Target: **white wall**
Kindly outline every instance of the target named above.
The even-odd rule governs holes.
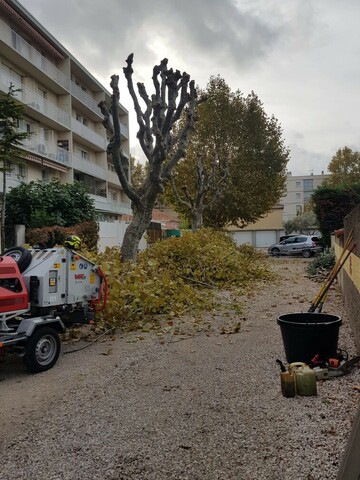
[[[104,251],[106,247],[121,246],[123,241],[126,229],[130,222],[126,221],[117,221],[113,222],[99,222],[99,251]],[[141,239],[139,246],[139,250],[143,250],[147,247],[147,243],[145,239]]]

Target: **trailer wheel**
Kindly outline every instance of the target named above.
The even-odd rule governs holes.
[[[58,334],[54,329],[47,327],[40,327],[30,337],[26,345],[26,352],[23,358],[25,365],[30,372],[36,373],[45,371],[53,367],[58,359],[61,348],[60,338]]]
[[[14,259],[18,266],[20,273],[24,272],[29,265],[32,259],[32,255],[31,255],[30,251],[25,248],[20,246],[15,246],[17,247],[12,247],[6,250],[2,255],[3,256],[9,256]]]

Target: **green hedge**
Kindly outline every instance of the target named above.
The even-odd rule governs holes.
[[[44,248],[50,248],[56,245],[62,245],[67,236],[71,234],[76,234],[82,239],[82,247],[92,251],[96,251],[99,237],[99,229],[98,224],[94,221],[89,221],[87,222],[83,222],[77,225],[70,227],[62,227],[58,226],[38,228],[30,229],[26,231],[26,242],[31,245],[38,245]]]

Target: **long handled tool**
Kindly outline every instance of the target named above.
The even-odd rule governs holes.
[[[328,292],[332,284],[336,278],[338,274],[355,248],[357,244],[353,244],[351,248],[346,252],[345,257],[338,266],[337,270],[335,271],[320,295],[315,302],[313,306],[313,310],[310,311],[314,313],[321,303],[320,312]]]
[[[321,298],[329,282],[333,283],[333,276],[335,280],[337,275],[340,270],[338,270],[340,264],[352,241],[353,235],[353,228],[350,232],[340,256],[331,270],[328,275],[324,282],[321,286],[319,291],[314,298],[307,312],[315,312],[315,305],[319,298]]]

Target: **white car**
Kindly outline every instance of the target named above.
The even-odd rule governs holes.
[[[295,235],[282,241],[272,245],[268,248],[268,253],[273,256],[286,255],[301,255],[306,258],[308,258],[322,251],[322,247],[319,243],[320,241],[319,237],[315,236]]]

